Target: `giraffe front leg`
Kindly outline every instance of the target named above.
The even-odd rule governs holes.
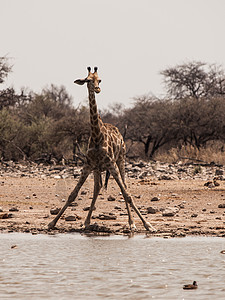
[[[61,209],[55,218],[48,224],[48,228],[49,230],[54,228],[57,222],[62,215],[70,204],[75,200],[77,196],[80,189],[86,180],[91,171],[90,167],[88,166],[84,166],[84,169],[83,167],[82,172],[79,180],[76,186],[69,196],[68,199],[65,204]]]
[[[92,213],[94,209],[97,198],[102,187],[101,178],[101,173],[99,171],[95,171],[94,174],[94,187],[93,200],[92,200],[90,208],[86,219],[84,223],[85,228],[89,226],[90,225],[90,221]]]

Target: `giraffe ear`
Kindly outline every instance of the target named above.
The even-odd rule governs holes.
[[[73,82],[80,85],[82,85],[87,82],[87,78],[83,79],[78,79]]]

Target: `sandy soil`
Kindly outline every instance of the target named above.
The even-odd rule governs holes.
[[[154,235],[163,236],[175,236],[196,235],[225,236],[225,181],[219,181],[219,186],[210,188],[204,185],[205,180],[140,180],[128,178],[127,181],[128,188],[135,202],[146,219],[158,230]],[[8,176],[0,179],[0,231],[4,232],[19,231],[17,232],[49,233],[47,229],[48,224],[54,217],[49,210],[56,208],[61,208],[65,201],[77,182],[77,179],[35,178],[15,178]],[[127,221],[127,214],[125,204],[118,188],[114,180],[110,179],[108,190],[102,190],[98,198],[96,205],[96,209],[93,213],[92,224],[98,223],[92,230],[103,230],[119,234],[129,233],[129,229]],[[71,232],[80,230],[87,214],[87,209],[91,202],[93,186],[93,179],[91,176],[86,182],[81,190],[77,199],[73,206],[69,207],[56,225],[57,229],[50,232]],[[134,219],[136,224],[138,233],[142,233],[146,231],[137,215],[133,212]],[[173,216],[163,216],[167,208],[171,208]],[[149,206],[155,209],[154,213],[148,213]],[[73,216],[73,220],[68,222],[67,217]],[[157,197],[156,201],[152,201],[152,197]]]

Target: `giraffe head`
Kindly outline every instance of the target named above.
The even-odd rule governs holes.
[[[94,88],[94,90],[96,93],[100,93],[101,89],[100,90],[99,84],[101,81],[97,73],[98,68],[96,67],[94,67],[94,73],[91,72],[91,67],[89,67],[87,68],[88,72],[88,76],[86,78],[82,79],[78,79],[73,82],[80,85],[84,85],[82,84],[86,83]]]

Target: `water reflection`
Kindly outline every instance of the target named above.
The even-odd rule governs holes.
[[[221,238],[193,238],[189,237],[180,239],[145,238],[145,236],[137,236],[130,238],[123,236],[89,237],[76,234],[54,235],[56,236],[21,234],[0,234],[0,241],[1,265],[0,272],[0,299],[110,299],[224,299],[225,254],[219,253],[225,249],[225,240]],[[199,286],[197,290],[186,291],[182,290],[183,284],[192,282],[196,280]],[[11,245],[17,245],[16,248],[11,249]]]

